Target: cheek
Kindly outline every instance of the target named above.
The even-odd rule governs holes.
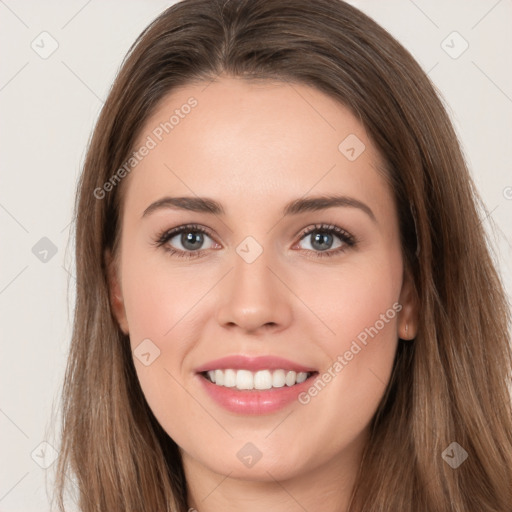
[[[323,321],[318,331],[325,334],[317,337],[317,343],[328,356],[328,360],[314,383],[300,398],[309,418],[322,417],[326,424],[336,425],[344,424],[346,436],[355,437],[370,420],[378,406],[390,378],[397,345],[397,320],[401,306],[398,302],[400,291],[402,270],[400,256],[391,258],[386,257],[359,261],[357,266],[346,268],[330,281],[323,280],[323,293],[311,293],[309,304]],[[338,441],[334,437],[326,446],[326,450],[332,450]]]
[[[316,330],[324,335],[313,338],[332,359],[350,349],[353,341],[358,340],[362,346],[370,339],[377,339],[383,342],[379,345],[367,343],[365,354],[382,351],[387,339],[392,340],[396,338],[397,314],[401,307],[398,303],[401,286],[402,267],[400,255],[385,253],[359,259],[356,263],[336,268],[329,274],[319,272],[308,279],[309,285],[297,283],[295,288],[318,318]],[[315,283],[315,287],[311,287],[311,283]]]
[[[162,254],[155,258],[141,251],[138,256],[136,249],[122,263],[123,281],[123,296],[132,345],[141,339],[150,338],[159,343],[165,338],[174,337],[175,333],[194,316],[194,309],[201,297],[208,289],[208,282],[203,279],[194,279],[195,273],[194,268],[173,268]],[[179,350],[179,339],[178,344],[173,346]]]
[[[217,279],[208,268],[200,272],[192,265],[173,266],[162,253],[155,256],[139,249],[135,246],[123,248],[127,256],[123,258],[121,266],[124,304],[129,327],[129,335],[135,366],[143,392],[150,406],[157,417],[166,412],[172,396],[172,402],[187,410],[190,406],[190,398],[183,389],[191,369],[186,367],[187,357],[201,333],[201,327],[214,311],[204,309],[209,300],[202,300]]]
[[[169,271],[169,266],[163,266],[157,262],[149,263],[147,255],[138,257],[134,251],[123,263],[124,267],[123,293],[129,328],[130,340],[137,376],[146,400],[154,415],[171,437],[183,440],[188,438],[190,423],[205,421],[186,390],[187,382],[183,363],[192,347],[194,317],[201,308],[196,309],[199,300],[211,285],[203,281],[192,281],[192,270],[186,269]],[[185,423],[183,417],[188,418]]]

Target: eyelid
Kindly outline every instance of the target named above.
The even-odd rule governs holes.
[[[161,242],[164,243],[175,236],[185,231],[195,231],[207,234],[210,238],[215,239],[215,235],[211,229],[205,226],[197,224],[184,224],[173,228],[162,231],[157,237],[157,242]]]
[[[331,232],[335,234],[345,242],[347,243],[354,244],[357,242],[356,238],[350,233],[344,229],[334,224],[330,224],[320,223],[309,226],[300,231],[298,235],[300,241],[306,236],[316,231],[320,231]]]

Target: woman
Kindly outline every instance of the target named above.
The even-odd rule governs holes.
[[[510,511],[512,500],[512,415],[509,391],[512,363],[509,341],[509,314],[503,289],[491,259],[477,211],[478,199],[447,114],[427,77],[407,51],[369,18],[340,0],[233,0],[229,1],[185,0],[164,11],[138,38],[122,66],[95,128],[79,185],[76,212],[77,294],[74,331],[64,390],[63,440],[59,463],[59,498],[67,470],[76,475],[81,511],[200,510],[444,511]]]

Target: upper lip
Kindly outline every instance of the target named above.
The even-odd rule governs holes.
[[[253,357],[242,355],[233,355],[210,361],[202,365],[195,370],[198,373],[219,369],[242,369],[254,371],[269,369],[282,369],[300,372],[315,372],[315,369],[297,363],[284,358],[267,355],[268,356],[259,356]]]

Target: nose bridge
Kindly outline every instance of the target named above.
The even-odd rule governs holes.
[[[288,324],[291,318],[291,306],[286,288],[274,274],[276,265],[272,259],[271,251],[266,249],[252,237],[247,237],[236,248],[233,260],[234,267],[223,291],[218,311],[218,320],[221,325],[237,325],[243,329],[252,331],[261,327],[270,325],[283,327]]]

